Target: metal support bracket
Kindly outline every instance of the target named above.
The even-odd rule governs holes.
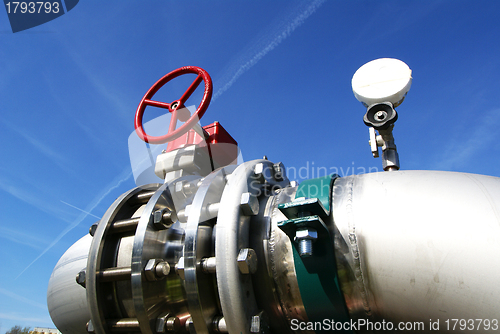
[[[383,148],[382,149],[382,159],[383,169],[386,171],[390,171],[399,170],[400,166],[399,157],[392,132],[395,124],[391,124],[387,129],[378,129],[379,134],[378,136],[374,127],[369,127],[370,140],[369,141],[371,148],[372,154],[374,158],[379,158],[379,147]]]
[[[335,258],[333,239],[328,226],[333,225],[333,220],[330,213],[331,203],[331,192],[334,181],[339,175],[331,175],[321,178],[305,181],[300,184],[295,195],[296,200],[288,203],[280,204],[278,208],[288,219],[277,224],[288,236],[294,245],[293,250],[295,269],[301,295],[309,322],[320,322],[326,319],[332,319],[336,322],[345,322],[349,321],[348,313],[344,298],[340,289]],[[314,240],[314,247],[310,254],[304,254],[304,250],[300,242],[300,238],[305,238],[312,243]],[[307,228],[309,233],[297,233]],[[312,231],[316,231],[317,235],[315,240]],[[326,333],[326,331],[317,330],[316,333]],[[350,330],[345,333],[352,333]]]

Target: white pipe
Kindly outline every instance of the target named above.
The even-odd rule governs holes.
[[[90,318],[90,313],[87,305],[86,292],[85,288],[76,283],[76,275],[87,266],[87,259],[92,239],[91,235],[87,234],[73,244],[63,255],[56,265],[49,280],[47,295],[47,302],[50,315],[54,323],[60,331],[64,333],[87,334],[86,325]]]
[[[452,331],[453,319],[494,319],[500,320],[500,178],[461,173],[426,171],[400,171],[392,173],[377,173],[345,177],[336,180],[333,192],[333,218],[342,238],[336,239],[336,252],[339,265],[346,264],[351,276],[342,283],[351,317],[365,317],[374,321],[411,322],[423,322],[428,332],[430,322],[439,321],[439,332],[454,333],[463,332],[458,324]],[[486,330],[485,325],[474,320],[474,333],[491,333],[492,329]]]

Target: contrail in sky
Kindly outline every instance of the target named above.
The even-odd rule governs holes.
[[[282,28],[283,24],[280,25],[280,29],[275,33],[271,33],[271,40],[255,53],[250,55],[251,58],[245,62],[231,75],[229,80],[215,93],[212,100],[216,99],[232,86],[238,78],[252,67],[266,55],[275,48],[288,37],[291,33],[305,22],[326,0],[315,0],[307,6],[307,8],[296,16]],[[132,176],[131,170],[119,180],[116,185],[112,186],[103,194],[95,198],[86,210],[81,210],[82,214],[78,217],[76,221],[59,234],[53,242],[36,258],[15,278],[17,279],[35,263],[39,259],[56,244],[68,233],[82,222],[90,213],[110,192]],[[126,170],[120,175],[125,174]]]
[[[0,294],[2,294],[19,301],[23,302],[41,309],[46,310],[47,307],[46,304],[42,304],[25,297],[19,295],[14,293],[13,292],[3,288],[0,288]]]
[[[101,218],[87,211],[81,209],[64,201],[61,200],[62,203],[67,205],[82,212],[86,214],[94,217],[98,219],[99,219]]]
[[[304,23],[308,17],[312,15],[326,0],[315,0],[303,11],[281,29],[274,33],[272,39],[261,49],[254,55],[250,55],[251,59],[242,64],[232,76],[214,95],[212,100],[216,99],[232,86],[238,78],[256,64],[260,60],[288,37],[293,31]],[[284,25],[281,23],[280,28]]]
[[[96,208],[105,197],[113,190],[117,188],[124,182],[129,179],[132,175],[132,171],[127,168],[119,175],[119,179],[116,184],[110,187],[101,195],[96,196],[92,202],[88,206],[84,212],[69,226],[58,235],[55,240],[42,251],[42,253],[33,260],[16,278],[16,280],[34,264],[38,260],[55,245],[68,233],[73,229],[79,225],[88,215],[91,215],[91,211]]]
[[[433,164],[431,168],[442,170],[450,170],[457,169],[467,161],[473,159],[473,155],[482,154],[482,150],[492,143],[498,140],[499,137],[497,128],[500,124],[500,111],[498,108],[494,108],[481,115],[477,120],[476,124],[471,124],[467,129],[468,134],[465,138],[462,136],[451,139],[448,145],[439,156],[439,161]]]

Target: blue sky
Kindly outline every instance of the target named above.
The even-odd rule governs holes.
[[[139,101],[152,84],[168,72],[185,65],[201,66],[211,74],[214,85],[214,98],[200,124],[206,125],[218,120],[238,140],[245,161],[267,156],[273,162],[281,161],[290,169],[310,177],[321,167],[345,175],[381,167],[381,159],[373,159],[368,146],[368,130],[362,120],[365,110],[351,92],[351,77],[365,62],[382,57],[399,58],[413,69],[413,85],[405,101],[398,109],[399,117],[394,132],[402,169],[449,170],[500,176],[500,112],[498,101],[500,86],[500,3],[496,1],[253,1],[106,1],[82,0],[72,11],[46,24],[15,34],[11,31],[6,12],[0,8],[0,155],[0,208],[2,215],[0,222],[0,333],[15,325],[53,327],[46,306],[47,284],[53,268],[60,257],[102,215],[118,195],[135,186],[130,167],[127,139],[133,130],[133,117]]]

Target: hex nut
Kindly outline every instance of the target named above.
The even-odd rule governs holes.
[[[183,190],[184,185],[184,181],[181,180],[181,181],[176,182],[175,185],[175,192],[182,192]]]
[[[259,163],[254,166],[254,173],[257,175],[259,175],[263,173],[264,169],[264,165],[263,163]]]
[[[165,208],[161,209],[154,212],[153,217],[153,223],[154,227],[158,230],[164,230],[169,228],[173,224],[172,213],[169,209]]]
[[[309,228],[301,228],[296,231],[295,237],[295,241],[306,240],[304,239],[312,240],[316,240],[317,238],[317,232],[315,229]]]
[[[144,273],[147,280],[150,281],[155,281],[163,278],[168,275],[170,271],[170,267],[168,263],[162,259],[150,259],[147,263],[144,269]]]
[[[250,193],[248,192],[247,192],[242,194],[240,202],[240,206],[242,210],[244,215],[251,216],[257,215],[259,211],[259,202],[257,198]]]
[[[256,272],[257,268],[257,257],[256,253],[253,249],[249,248],[244,248],[242,249],[241,249],[238,255],[237,260],[239,269],[242,274],[252,274]]]
[[[275,180],[279,182],[282,181],[286,178],[286,170],[284,164],[281,162],[280,162],[273,165],[274,176]]]
[[[86,325],[87,332],[90,333],[95,333],[95,330],[91,320],[89,320]]]
[[[184,280],[185,279],[184,270],[184,257],[180,257],[177,264],[176,263],[175,270],[176,272],[180,278]]]
[[[189,215],[190,209],[191,211],[192,204],[188,204],[190,205],[186,205],[184,209],[184,215],[186,218],[186,220]]]
[[[157,281],[156,276],[154,272],[156,264],[158,263],[157,260],[158,259],[150,259],[147,263],[144,269],[144,272],[147,280],[150,281]]]
[[[272,180],[272,174],[271,169],[267,164],[261,163],[257,163],[254,167],[254,173],[258,181],[262,183],[266,181],[268,181]]]
[[[250,332],[253,333],[263,334],[268,332],[269,322],[267,317],[263,310],[256,315],[252,316],[251,321],[251,325]]]
[[[189,333],[194,333],[194,326],[193,322],[192,317],[190,317],[186,320],[185,325],[185,330]]]
[[[167,329],[166,323],[169,316],[169,314],[167,313],[160,316],[156,319],[156,333],[166,333]]]
[[[187,198],[188,197],[196,191],[197,187],[197,185],[188,181],[184,180],[182,180],[175,183],[174,188],[175,193],[180,194]],[[198,150],[195,154],[199,155],[201,154]]]
[[[313,248],[312,244],[317,238],[317,231],[314,229],[306,227],[307,228],[302,228],[296,231],[296,235],[294,241],[299,242],[299,255],[302,257],[309,257],[313,255]]]

